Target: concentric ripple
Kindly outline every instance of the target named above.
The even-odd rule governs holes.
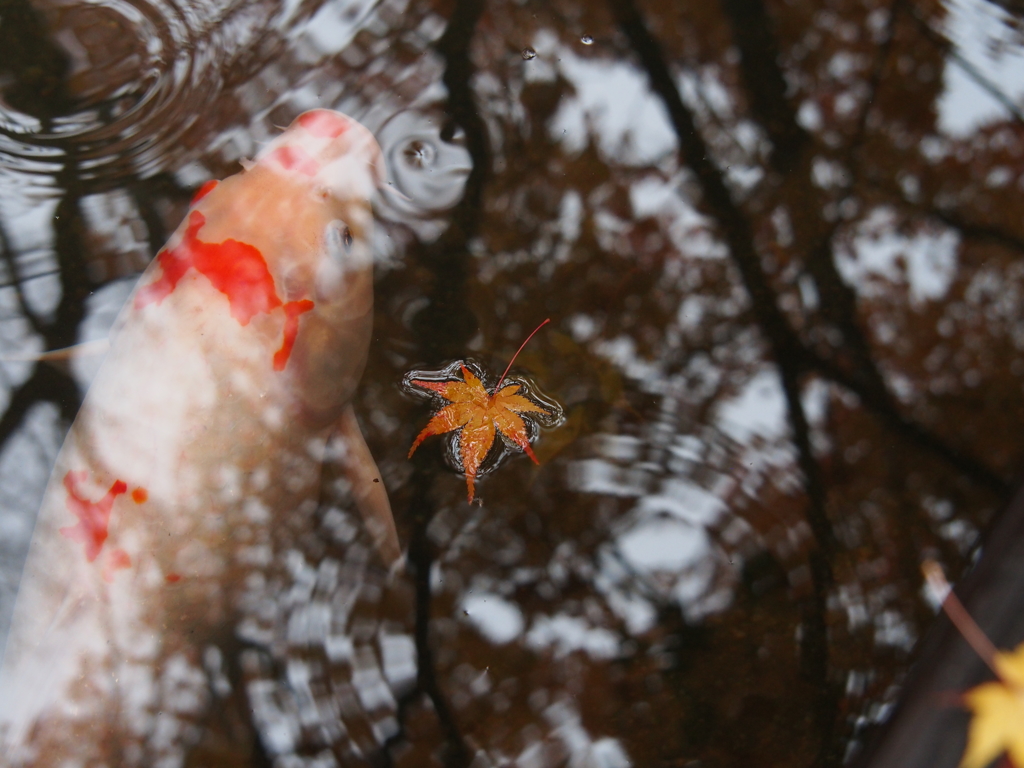
[[[225,54],[213,49],[208,31],[231,7],[141,0],[84,0],[33,11],[28,6],[5,22],[14,27],[7,34],[18,43],[7,60],[8,71],[0,72],[0,163],[30,173],[49,174],[73,163],[78,178],[91,181],[108,180],[129,174],[145,176],[157,169],[163,152],[189,127],[197,110],[220,90],[219,62]]]
[[[416,220],[425,225],[425,229],[430,230],[429,221],[439,218],[461,200],[467,177],[473,166],[468,151],[457,138],[448,142],[440,137],[445,118],[443,111],[428,109],[407,109],[394,115],[377,131],[378,140],[385,155],[390,179],[394,187],[403,197],[389,196],[386,203],[394,209],[386,218],[394,218],[416,228]],[[429,232],[420,232],[421,237],[430,237]]]

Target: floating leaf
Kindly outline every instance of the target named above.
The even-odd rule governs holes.
[[[440,376],[426,372],[413,372],[404,379],[407,387],[430,391],[446,401],[415,439],[408,454],[410,459],[425,438],[457,432],[459,449],[453,452],[459,469],[466,477],[469,502],[474,500],[476,478],[485,471],[485,461],[492,452],[496,438],[500,435],[505,445],[511,444],[527,454],[535,463],[539,463],[530,444],[537,431],[537,422],[552,425],[560,419],[561,412],[556,403],[540,402],[521,393],[528,390],[523,381],[515,381],[502,386],[512,362],[492,390],[484,386],[481,372],[476,372],[464,362],[460,361],[441,372]],[[544,321],[526,340],[523,345],[548,321]]]

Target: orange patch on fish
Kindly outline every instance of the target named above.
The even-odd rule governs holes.
[[[65,476],[63,482],[68,495],[66,502],[67,509],[80,519],[78,525],[59,528],[60,533],[66,537],[85,543],[87,561],[92,562],[96,560],[108,536],[108,525],[115,498],[127,491],[127,484],[120,480],[116,480],[103,498],[96,501],[90,501],[81,495],[80,484],[89,477],[86,471],[77,472],[69,471]]]
[[[273,277],[261,252],[253,246],[230,238],[220,243],[207,243],[198,238],[199,231],[206,223],[206,217],[200,211],[192,211],[189,216],[188,225],[181,242],[175,248],[162,250],[156,257],[163,273],[157,280],[139,289],[135,299],[135,306],[137,310],[154,303],[158,304],[172,292],[190,268],[206,277],[215,288],[227,297],[232,317],[244,327],[258,314],[270,312],[280,307],[285,311],[285,324],[282,345],[275,354],[273,360],[274,370],[280,371],[285,368],[298,332],[298,316],[312,309],[314,305],[311,300],[301,300],[284,303],[277,293]]]
[[[133,500],[136,504],[141,504],[148,500],[148,493],[145,488],[137,487],[131,492],[131,496]]]

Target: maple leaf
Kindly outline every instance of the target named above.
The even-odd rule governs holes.
[[[991,660],[1000,680],[979,685],[964,694],[965,703],[972,711],[967,747],[960,763],[960,768],[984,768],[997,757],[1005,752],[1014,766],[1021,768],[1024,764],[1024,643],[1011,652],[996,652]]]
[[[477,475],[499,432],[525,452],[535,463],[539,463],[531,448],[527,426],[520,414],[535,413],[550,416],[554,415],[519,393],[520,384],[509,384],[490,393],[478,377],[464,365],[460,365],[463,380],[441,381],[409,380],[410,384],[435,392],[450,403],[437,412],[415,439],[408,454],[410,458],[422,442],[428,437],[462,429],[459,436],[461,465],[467,481],[468,499],[472,503],[475,493],[474,486]]]
[[[927,583],[947,615],[973,649],[994,673],[999,680],[978,685],[963,694],[964,703],[972,712],[966,748],[958,768],[984,768],[1005,752],[1009,763],[1018,768],[1024,768],[1024,642],[1011,652],[998,651],[967,611],[946,580],[939,565],[929,560],[921,564]]]
[[[530,444],[530,429],[535,419],[553,424],[560,418],[560,408],[552,402],[550,410],[519,393],[522,385],[516,382],[501,387],[515,359],[529,341],[551,319],[546,319],[531,332],[512,358],[493,390],[487,390],[478,375],[461,362],[457,364],[462,373],[462,380],[455,379],[454,366],[450,366],[439,379],[431,380],[407,376],[405,384],[434,392],[448,402],[435,413],[413,442],[408,454],[410,458],[427,437],[459,431],[459,465],[466,478],[469,502],[473,501],[475,494],[475,481],[499,434],[528,455],[535,464],[539,464]],[[529,428],[521,414],[531,414]]]

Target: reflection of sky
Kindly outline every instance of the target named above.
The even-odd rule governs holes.
[[[994,3],[983,0],[946,0],[944,4],[949,14],[943,32],[954,45],[957,54],[969,63],[971,67],[1018,104],[1024,92],[1024,55],[1008,22],[1010,18],[1003,9]],[[944,132],[957,136],[966,136],[984,124],[1008,117],[1006,108],[959,64],[950,57],[945,70],[945,91],[938,103],[939,125]]]
[[[4,451],[0,453],[0,653],[4,647],[25,554],[34,527],[35,517],[42,499],[45,482],[63,438],[57,407],[46,402],[31,409],[22,428],[9,439]]]
[[[525,637],[526,645],[537,652],[552,651],[557,657],[581,650],[594,658],[610,658],[619,654],[619,638],[607,629],[593,626],[582,617],[557,614],[553,616],[536,615]],[[485,638],[498,646],[508,643],[523,635],[524,617],[518,606],[494,593],[476,591],[466,595],[461,602],[462,616]]]
[[[536,650],[552,649],[557,657],[575,651],[582,651],[594,658],[611,658],[619,654],[619,641],[617,636],[609,630],[591,626],[584,618],[559,614],[551,617],[537,616],[526,639],[527,645]]]
[[[647,163],[676,150],[676,141],[661,102],[651,97],[647,87],[647,78],[638,68],[628,63],[590,60],[576,56],[571,49],[560,46],[551,32],[541,31],[537,35],[533,45],[539,56],[527,64],[527,79],[553,79],[554,73],[544,59],[557,58],[557,68],[573,85],[575,96],[564,99],[550,124],[551,135],[561,139],[571,151],[582,151],[588,137],[588,126],[592,126],[595,137],[602,151],[619,162]]]
[[[724,401],[719,410],[719,426],[727,434],[738,442],[745,444],[755,436],[770,438],[783,436],[786,430],[785,417],[785,400],[777,374],[771,369],[756,374],[733,398]]]
[[[516,638],[522,632],[524,620],[521,612],[516,605],[492,593],[471,593],[466,595],[462,602],[463,614],[485,638],[496,644],[504,644]]]
[[[899,267],[899,258],[904,260],[910,297],[914,302],[942,299],[955,275],[959,242],[959,236],[952,230],[918,232],[909,237],[895,229],[895,213],[881,207],[869,214],[857,225],[853,248],[855,255],[839,254],[837,265],[843,278],[857,289],[859,294],[869,296],[878,292],[871,287],[872,278],[883,278],[888,282],[900,282],[902,277]]]
[[[542,743],[534,741],[517,756],[514,764],[523,768],[545,768],[553,764],[563,764],[571,768],[626,768],[632,764],[617,739],[608,738],[593,738],[584,726],[579,713],[570,701],[558,701],[548,706],[543,713],[544,718],[553,728],[552,735],[561,746],[560,752],[568,752],[563,763],[553,763],[551,750]]]
[[[701,556],[706,546],[700,537],[692,535],[691,527],[674,520],[658,519],[635,526],[619,538],[619,547],[624,557],[633,564],[637,570],[680,570]]]
[[[724,520],[727,510],[716,488],[706,489],[687,476],[694,454],[693,440],[685,435],[670,435],[667,450],[679,474],[668,473],[662,464],[644,460],[659,432],[657,426],[643,439],[622,435],[598,435],[589,443],[596,457],[574,461],[570,467],[568,482],[577,491],[637,499],[601,559],[601,571],[595,582],[611,608],[634,633],[648,629],[655,613],[648,599],[628,587],[635,578],[657,585],[658,599],[677,602],[692,619],[725,607],[731,601],[716,579],[716,569],[724,558],[708,532]],[[582,636],[586,628],[581,624],[551,622],[542,628],[535,625],[528,638],[536,643],[543,637],[548,645],[561,648],[584,649],[593,655],[600,654],[601,638]]]
[[[354,37],[365,24],[367,16],[379,4],[374,0],[368,0],[363,5],[351,4],[345,13],[339,13],[337,7],[329,3],[324,5],[304,24],[296,30],[303,36],[303,42],[307,42],[317,51],[324,55],[333,55],[348,47]],[[302,45],[297,48],[302,51]]]

